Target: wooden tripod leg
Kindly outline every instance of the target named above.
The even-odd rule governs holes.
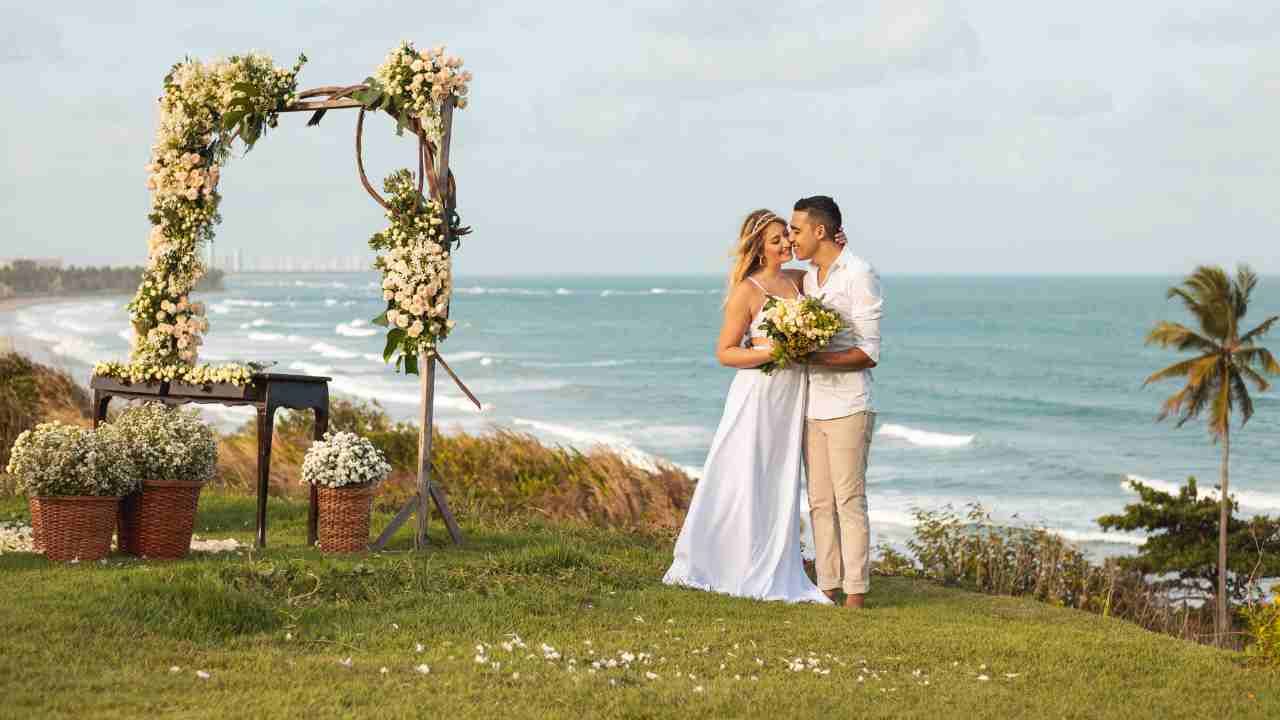
[[[460,529],[448,505],[447,500],[441,488],[437,484],[432,483],[429,488],[430,494],[436,506],[442,517],[454,544],[460,546],[463,544],[463,537]]]

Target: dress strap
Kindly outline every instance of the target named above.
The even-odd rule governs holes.
[[[748,276],[746,279],[749,281],[764,293],[768,298],[773,296],[758,282],[752,277]]]

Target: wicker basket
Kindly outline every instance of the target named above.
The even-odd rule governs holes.
[[[203,483],[186,481],[148,481],[143,482],[141,491],[125,497],[120,506],[118,525],[118,544],[121,551],[133,555],[158,559],[181,559],[189,553],[199,496]]]
[[[43,537],[40,499],[35,496],[30,496],[28,500],[31,522],[33,551],[41,554],[44,550],[44,541]]]
[[[38,498],[42,537],[45,555],[51,560],[60,561],[73,560],[90,561],[105,558],[110,553],[112,536],[120,498],[115,496],[104,497],[92,496],[45,496]]]
[[[338,488],[318,487],[318,545],[323,552],[336,553],[362,552],[368,548],[371,506],[374,489],[373,484],[368,484],[349,486]]]

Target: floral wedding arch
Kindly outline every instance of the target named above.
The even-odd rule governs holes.
[[[448,313],[452,289],[450,254],[467,228],[460,227],[455,207],[456,188],[447,166],[448,140],[453,107],[465,108],[471,73],[461,70],[462,59],[445,54],[443,46],[421,51],[404,41],[363,84],[297,91],[297,76],[307,58],[303,54],[291,68],[276,67],[266,55],[250,54],[207,63],[189,59],[175,65],[164,78],[164,91],[159,100],[159,124],[149,163],[147,185],[152,194],[148,261],[139,287],[129,306],[133,335],[130,362],[98,362],[93,374],[129,382],[181,381],[194,385],[251,383],[254,367],[238,363],[218,365],[197,364],[199,349],[209,325],[204,306],[190,295],[207,269],[201,261],[203,245],[213,239],[221,201],[218,185],[236,139],[250,150],[268,128],[275,128],[281,112],[314,111],[308,125],[316,125],[329,109],[359,108],[356,130],[357,167],[362,185],[385,210],[390,226],[372,236],[369,245],[379,253],[374,266],[382,271],[385,312],[373,321],[388,328],[384,357],[409,373],[418,373],[419,356],[431,357],[452,328]],[[409,168],[392,173],[384,182],[385,199],[375,191],[365,174],[362,155],[363,122],[366,111],[385,111],[397,120],[397,135],[408,129],[418,137],[417,178]]]
[[[412,513],[418,516],[415,545],[425,547],[428,497],[436,503],[456,544],[462,539],[441,492],[430,480],[434,368],[437,360],[474,404],[481,405],[436,351],[453,326],[448,314],[452,290],[451,253],[469,229],[461,226],[456,209],[456,187],[448,162],[453,110],[466,108],[470,73],[462,70],[462,60],[439,47],[422,51],[403,41],[362,84],[297,90],[297,77],[307,58],[302,54],[291,68],[276,67],[270,57],[254,53],[206,63],[191,58],[175,65],[165,77],[163,94],[159,99],[159,123],[147,170],[151,199],[149,253],[141,283],[129,306],[133,335],[130,361],[96,363],[94,376],[124,383],[248,386],[258,370],[250,364],[198,364],[199,349],[209,328],[204,305],[190,296],[205,271],[201,251],[220,219],[218,185],[236,139],[249,150],[284,112],[313,112],[308,126],[318,124],[328,110],[358,109],[355,134],[356,165],[362,186],[385,211],[389,226],[372,236],[368,246],[379,252],[373,266],[383,272],[382,296],[387,308],[372,322],[387,328],[383,357],[407,373],[421,375],[421,397],[418,490],[375,544],[379,548]],[[416,171],[402,168],[386,178],[381,196],[365,175],[362,146],[365,113],[382,111],[395,118],[397,136],[408,130],[417,138]]]

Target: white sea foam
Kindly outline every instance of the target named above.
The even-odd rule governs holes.
[[[922,447],[951,448],[967,446],[973,443],[975,439],[975,435],[966,435],[948,434],[921,430],[898,424],[886,423],[875,434],[903,440],[912,445]]]
[[[555,292],[556,295],[564,296],[565,295],[573,295],[574,293],[573,291],[566,288],[558,288]]]
[[[631,360],[615,360],[576,361],[578,362],[555,362],[521,361],[519,364],[530,367],[550,369],[559,368],[577,368],[590,367],[595,368],[614,367],[633,364],[637,361]]]
[[[276,303],[265,301],[246,299],[228,299],[222,302],[227,306],[236,307],[272,307]]]
[[[480,364],[483,366],[487,366],[491,365],[495,362],[493,358],[489,357],[485,357],[480,360]]]
[[[92,326],[63,317],[56,317],[54,324],[58,327],[69,332],[81,335],[94,335],[101,334],[107,331],[103,326]],[[56,315],[61,315],[61,312]]]
[[[289,366],[290,369],[301,371],[303,374],[325,376],[329,375],[333,370],[332,366],[316,364],[303,361],[294,361]]]
[[[445,358],[451,365],[460,362],[467,362],[477,360],[481,360],[488,355],[485,351],[467,351],[466,352],[452,353],[447,354]]]
[[[327,358],[338,359],[352,359],[358,357],[359,353],[347,351],[330,344],[322,342],[318,342],[310,346],[310,350]]]
[[[567,381],[551,379],[524,379],[508,380],[486,379],[467,384],[474,392],[481,395],[494,394],[512,394],[530,392],[549,392],[562,389],[571,385]]]
[[[1230,493],[1241,506],[1255,510],[1268,511],[1280,510],[1280,494],[1231,488]],[[1126,474],[1121,484],[1124,489],[1130,492],[1135,492],[1129,482],[1135,481],[1162,492],[1177,495],[1182,486],[1165,480],[1150,478],[1134,474]],[[1198,494],[1203,497],[1209,497],[1216,500],[1221,497],[1218,490],[1211,482],[1197,483]]]
[[[74,336],[59,335],[36,329],[28,328],[25,335],[47,345],[53,354],[90,365],[94,364],[101,359],[102,349],[94,342]]]
[[[340,323],[335,328],[336,334],[348,337],[369,337],[375,335],[379,332],[379,328],[370,326],[367,321],[361,319],[357,319],[347,323]]]
[[[670,295],[692,295],[715,294],[721,292],[720,290],[673,289],[673,288],[654,287],[647,290],[628,290],[606,289],[600,292],[600,297],[623,296],[647,296]]]
[[[552,294],[551,290],[520,288],[471,286],[473,287],[459,287],[454,289],[455,294],[474,295],[508,295],[531,296],[548,296]]]
[[[256,328],[265,326],[273,323],[265,318],[261,317],[247,323],[242,323],[240,326],[241,329]]]
[[[1048,528],[1048,532],[1058,535],[1069,541],[1079,544],[1090,543],[1139,546],[1145,542],[1146,538],[1140,535],[1127,533],[1094,531],[1078,531],[1066,529]]]
[[[220,315],[224,314],[228,314],[231,310],[230,306],[224,303],[209,304],[207,310],[212,313]]]
[[[587,450],[597,447],[605,447],[616,453],[633,466],[651,472],[659,472],[665,467],[673,467],[669,461],[638,449],[626,439],[612,434],[589,431],[557,424],[519,418],[514,418],[513,423],[518,426],[528,427],[536,434],[567,440],[570,445],[581,450]]]
[[[125,329],[117,332],[116,336],[121,339],[128,343],[132,344],[133,340],[133,334],[131,330]]]

